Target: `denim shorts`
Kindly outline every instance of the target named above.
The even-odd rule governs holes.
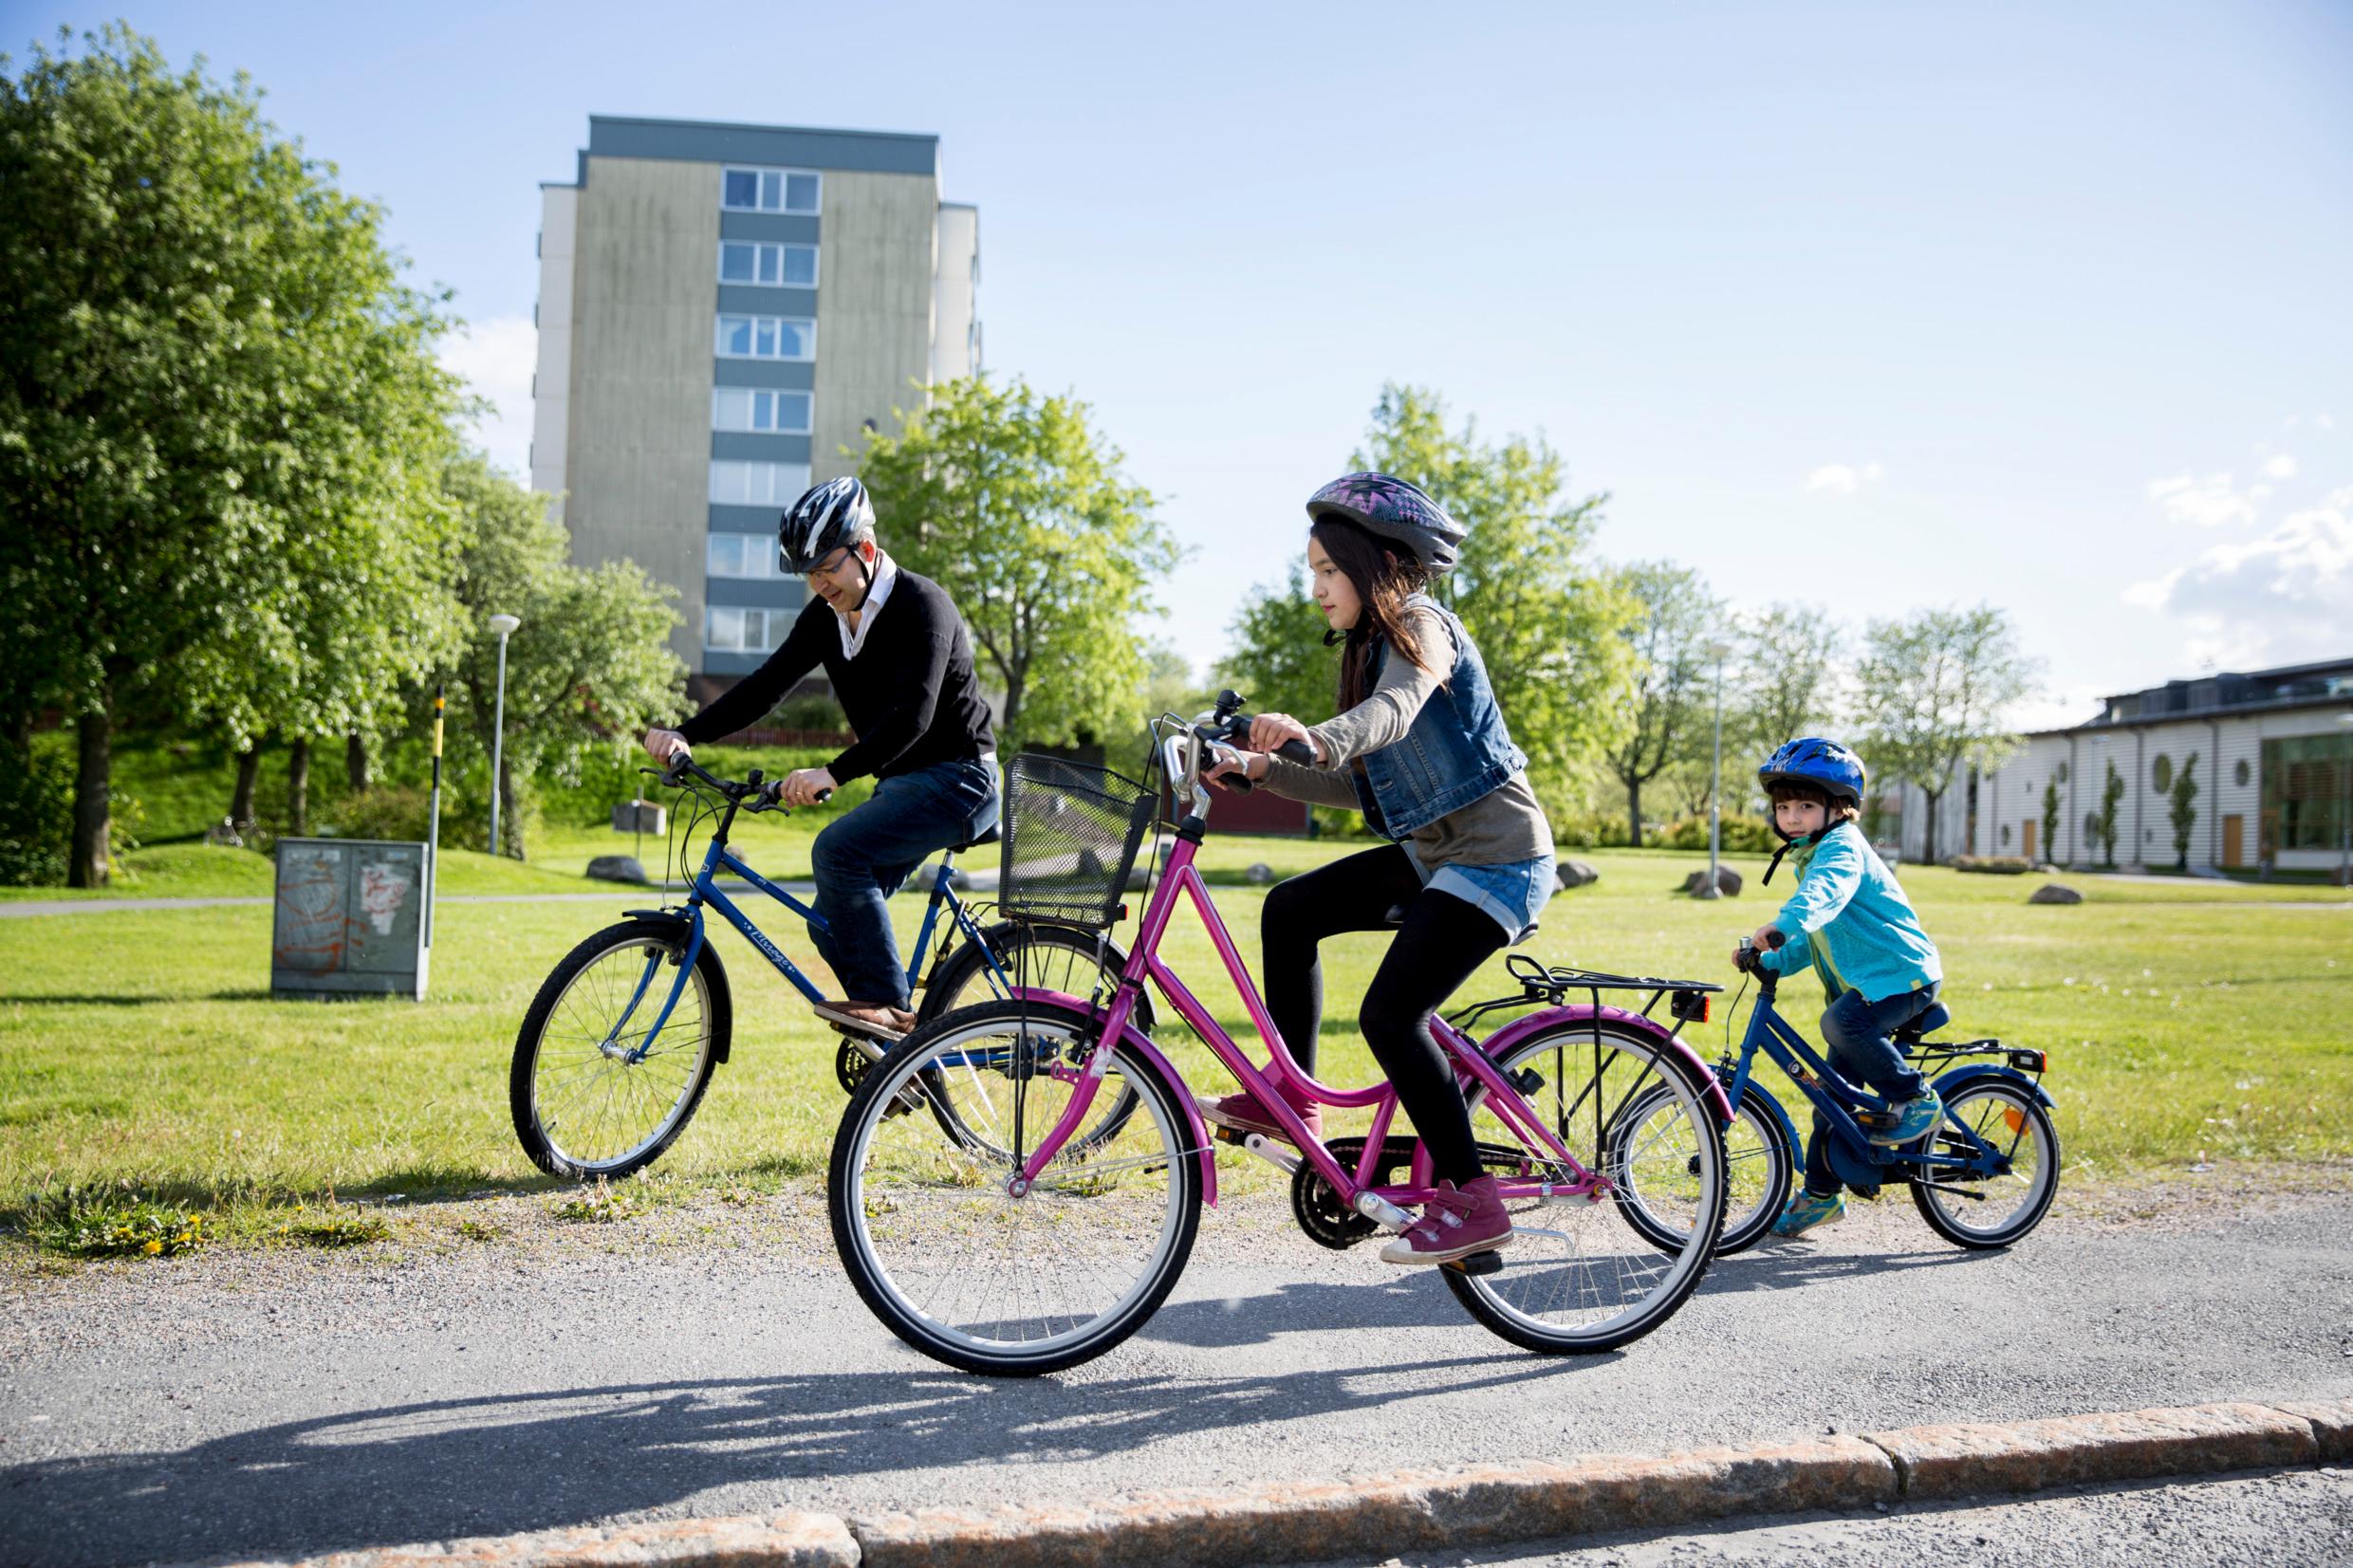
[[[1404,847],[1425,887],[1444,892],[1478,907],[1501,927],[1507,943],[1516,942],[1536,920],[1557,887],[1555,858],[1549,855],[1521,861],[1490,865],[1447,864],[1434,873],[1424,871],[1409,845]]]

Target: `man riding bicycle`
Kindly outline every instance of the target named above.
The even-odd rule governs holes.
[[[649,729],[644,747],[664,766],[697,745],[734,733],[767,714],[801,679],[822,665],[857,739],[825,766],[790,771],[778,784],[778,798],[787,805],[810,805],[843,784],[872,773],[878,781],[872,798],[822,830],[811,852],[817,908],[824,922],[811,936],[843,989],[844,999],[812,1005],[819,1017],[855,1036],[892,1042],[914,1027],[907,979],[899,961],[886,901],[929,855],[966,844],[995,825],[999,807],[991,712],[976,685],[970,635],[959,612],[939,584],[899,566],[877,544],[872,502],[859,479],[843,476],[809,489],[779,520],[781,569],[806,578],[812,596],[783,643],[759,668],[674,729]]]

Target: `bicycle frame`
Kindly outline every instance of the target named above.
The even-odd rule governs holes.
[[[1774,986],[1762,986],[1751,1010],[1734,1071],[1725,1086],[1728,1104],[1737,1106],[1752,1073],[1754,1060],[1760,1052],[1775,1062],[1823,1117],[1834,1137],[1844,1141],[1843,1153],[1863,1167],[1913,1166],[1927,1173],[1994,1175],[2009,1162],[2009,1153],[1997,1151],[1948,1113],[1940,1132],[1948,1140],[1956,1133],[1973,1146],[1972,1153],[1914,1153],[1872,1144],[1867,1132],[1847,1107],[1858,1102],[1881,1113],[1889,1109],[1886,1099],[1844,1079],[1776,1011]]]
[[[1207,801],[1197,783],[1197,769],[1188,765],[1185,775],[1195,780],[1195,815],[1180,826],[1160,882],[1156,888],[1083,1075],[1084,1080],[1056,1124],[1008,1185],[1016,1197],[1028,1190],[1083,1123],[1116,1043],[1130,1036],[1129,1020],[1147,979],[1251,1095],[1275,1116],[1317,1172],[1345,1203],[1362,1210],[1367,1199],[1399,1225],[1408,1219],[1398,1208],[1426,1203],[1434,1190],[1428,1152],[1417,1141],[1406,1186],[1373,1185],[1398,1105],[1395,1088],[1386,1081],[1360,1089],[1340,1089],[1319,1082],[1298,1066],[1281,1038],[1195,864],[1205,825]],[[1442,1019],[1432,1019],[1433,1034],[1455,1064],[1458,1086],[1486,1088],[1490,1109],[1517,1134],[1572,1173],[1566,1181],[1501,1180],[1499,1189],[1506,1199],[1601,1201],[1614,1190],[1607,1179],[1579,1162],[1475,1042]],[[1191,900],[1270,1057],[1265,1070],[1258,1069],[1161,957],[1158,949],[1180,895]],[[1374,1106],[1374,1120],[1354,1171],[1345,1168],[1307,1128],[1278,1088],[1286,1085],[1315,1103],[1343,1108]],[[1180,1074],[1161,1057],[1176,1092],[1190,1099]]]
[[[630,1063],[640,1061],[658,1039],[682,995],[706,939],[704,906],[715,908],[787,982],[813,1003],[825,996],[716,884],[719,872],[730,871],[801,917],[815,932],[828,929],[822,915],[746,863],[726,842],[734,813],[732,806],[707,849],[705,859],[692,885],[682,913],[692,932],[677,960],[678,974],[658,1014],[637,1045],[621,1054]],[[943,905],[968,940],[981,942],[979,929],[951,885],[954,854],[943,854],[905,976],[911,990],[921,975]],[[650,956],[636,988],[602,1045],[611,1052],[649,990],[661,959],[658,953]],[[994,955],[983,943],[984,958],[999,985],[1010,993],[1010,985]]]

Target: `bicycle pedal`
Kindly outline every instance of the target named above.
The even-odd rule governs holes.
[[[1218,1123],[1211,1122],[1208,1127],[1214,1139],[1239,1147],[1245,1145],[1249,1134],[1243,1131]]]
[[[1479,1277],[1499,1273],[1505,1265],[1501,1251],[1490,1249],[1441,1264],[1467,1276]]]

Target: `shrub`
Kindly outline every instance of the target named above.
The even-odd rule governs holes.
[[[1769,854],[1779,843],[1765,818],[1739,813],[1725,813],[1719,820],[1719,844],[1724,852]],[[1706,851],[1709,841],[1709,819],[1703,813],[1672,821],[1659,831],[1657,842],[1670,849]]]
[[[0,766],[0,885],[61,885],[66,878],[70,841],[72,768],[56,756],[36,750],[13,766]]]
[[[2002,875],[2021,875],[2033,872],[2036,862],[2025,857],[2004,856],[1980,857],[1964,855],[1952,858],[1948,863],[1952,869],[1965,873]]]
[[[357,839],[422,841],[427,839],[431,814],[430,785],[380,784],[348,797],[334,812],[335,824],[342,836]],[[443,843],[480,846],[488,841],[490,802],[482,791],[452,792],[446,782],[441,804],[440,830]]]

